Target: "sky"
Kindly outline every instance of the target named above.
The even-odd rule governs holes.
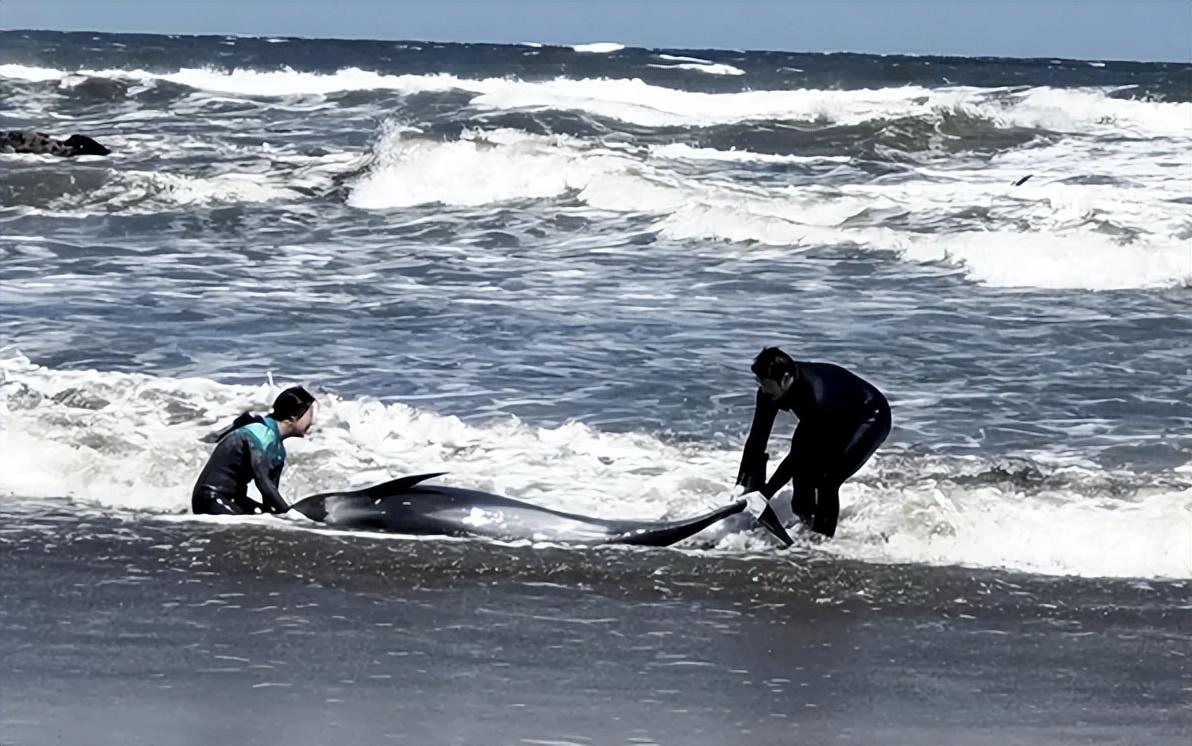
[[[531,41],[562,44],[617,42],[632,46],[679,48],[722,48],[927,54],[1192,62],[1192,0],[776,0],[771,2],[715,0],[684,2],[600,0],[528,0],[372,2],[361,0],[239,0],[176,0],[167,3],[148,0],[0,0],[0,29],[40,29],[191,34],[224,34],[511,43]]]

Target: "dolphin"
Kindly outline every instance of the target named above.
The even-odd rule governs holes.
[[[717,509],[691,518],[673,521],[631,521],[602,519],[559,511],[478,490],[424,483],[447,472],[407,476],[357,491],[324,493],[306,497],[289,507],[310,519],[330,526],[410,534],[464,536],[592,544],[610,543],[655,546],[668,546],[689,537],[729,516],[753,507],[745,497]],[[758,516],[759,521],[788,547],[792,541],[769,507]]]

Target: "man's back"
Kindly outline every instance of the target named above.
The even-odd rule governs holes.
[[[875,386],[845,368],[831,363],[809,362],[798,362],[798,376],[780,402],[781,408],[787,409],[799,417],[800,421],[824,418],[838,418],[851,419],[855,417],[868,416],[874,405],[885,402],[885,398]]]

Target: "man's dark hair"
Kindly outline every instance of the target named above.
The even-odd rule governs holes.
[[[315,401],[314,397],[301,386],[295,386],[282,391],[275,400],[273,404],[273,410],[270,415],[273,420],[280,421],[301,417]]]
[[[784,374],[788,373],[795,377],[797,369],[795,361],[778,347],[765,347],[755,358],[751,367],[753,374],[760,380],[781,381]]]

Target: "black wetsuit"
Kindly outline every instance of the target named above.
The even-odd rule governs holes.
[[[285,452],[275,421],[267,417],[258,419],[255,423],[234,429],[222,437],[197,480],[192,493],[192,511],[197,514],[246,514],[258,511],[280,513],[289,509],[279,490],[279,483],[285,460]],[[247,496],[247,485],[253,481],[264,500],[264,507]]]
[[[878,389],[844,368],[826,363],[798,362],[795,380],[780,400],[776,401],[758,389],[754,418],[742,457],[737,483],[770,498],[790,480],[794,480],[792,506],[795,513],[815,531],[830,536],[834,535],[839,513],[838,487],[863,465],[887,437],[892,426],[888,401]],[[768,482],[764,479],[768,454],[764,451],[778,410],[790,411],[798,417],[799,423],[792,438],[790,454],[780,464]]]

